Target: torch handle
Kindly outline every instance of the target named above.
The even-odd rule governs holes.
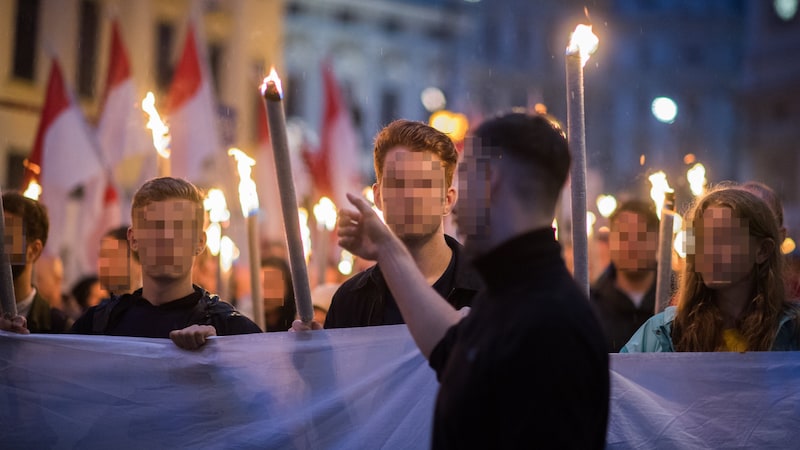
[[[583,68],[579,53],[566,54],[567,113],[568,144],[572,155],[572,162],[570,175],[572,220],[572,240],[574,271],[574,279],[588,296],[589,290],[588,247],[587,224],[586,163],[585,123],[584,108],[584,91]]]
[[[311,322],[314,316],[305,257],[301,236],[296,197],[292,174],[290,157],[286,132],[285,115],[282,102],[278,100],[265,99],[270,136],[275,163],[288,249],[297,310],[301,320],[307,323]]]
[[[667,193],[662,211],[661,219],[659,229],[658,261],[657,272],[655,306],[654,314],[656,314],[664,310],[669,304],[672,294],[672,251],[674,216],[674,193]]]

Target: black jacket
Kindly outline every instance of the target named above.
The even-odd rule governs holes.
[[[152,305],[142,297],[142,289],[120,296],[113,296],[94,307],[88,309],[73,325],[71,332],[79,334],[92,334],[141,337],[168,338],[170,331],[186,328],[191,325],[211,325],[215,327],[217,336],[254,333],[262,332],[258,326],[240,313],[230,304],[219,300],[218,296],[209,294],[205,289],[195,285],[193,294],[162,305]]]
[[[69,329],[70,320],[61,310],[51,307],[47,300],[42,297],[37,288],[37,291],[33,299],[30,309],[26,318],[28,330],[32,333],[66,333]]]
[[[633,302],[627,295],[616,287],[617,271],[612,263],[603,273],[591,288],[591,302],[605,331],[608,352],[618,352],[628,341],[644,322],[654,314],[655,300],[655,281],[647,291],[638,307]]]
[[[379,267],[375,265],[354,276],[343,284],[334,295],[325,322],[325,328],[337,328],[400,324],[405,322],[389,320],[385,316],[388,302],[394,302]],[[478,274],[472,267],[463,252],[463,246],[450,236],[445,235],[445,240],[448,246],[452,249],[455,267],[453,288],[446,297],[449,303],[458,309],[470,305],[475,294],[483,287],[483,283]]]

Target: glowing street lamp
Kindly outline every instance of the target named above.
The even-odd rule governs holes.
[[[677,105],[671,98],[665,97],[656,97],[651,104],[651,110],[656,119],[661,122],[670,124],[675,121],[678,111]]]

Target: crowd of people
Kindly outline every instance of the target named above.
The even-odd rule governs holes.
[[[97,274],[81,279],[66,296],[50,287],[61,271],[56,261],[43,255],[50,226],[44,206],[15,192],[3,192],[7,235],[4,246],[12,262],[17,315],[0,317],[0,329],[22,333],[62,333],[169,338],[183,349],[198,349],[212,336],[278,331],[309,332],[317,329],[405,324],[440,381],[433,426],[433,447],[515,447],[533,435],[544,447],[603,448],[609,409],[609,352],[742,351],[800,350],[800,305],[796,300],[798,285],[788,274],[780,245],[786,236],[781,204],[774,191],[762,183],[719,184],[697,198],[685,216],[688,255],[671,282],[676,287],[670,307],[654,315],[659,221],[651,202],[634,199],[621,204],[608,221],[609,264],[586,293],[574,282],[551,222],[569,172],[571,158],[564,133],[552,116],[514,112],[487,119],[467,138],[461,156],[448,136],[421,122],[395,120],[378,133],[374,143],[375,204],[383,213],[382,221],[365,200],[354,195],[338,215],[339,245],[361,258],[378,262],[328,292],[312,322],[298,321],[291,274],[284,258],[270,256],[261,261],[266,330],[237,310],[236,301],[217,297],[213,281],[204,282],[195,272],[205,249],[203,196],[198,188],[184,180],[166,177],[148,180],[133,197],[130,225],[110,230],[101,242]],[[445,234],[445,221],[457,206],[458,237]]]

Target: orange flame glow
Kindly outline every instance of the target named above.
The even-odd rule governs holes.
[[[567,55],[580,54],[582,67],[584,66],[589,59],[590,55],[594,53],[597,49],[599,44],[599,39],[592,31],[592,26],[590,25],[579,24],[571,35],[569,44],[566,51]]]
[[[152,131],[154,147],[160,156],[166,159],[170,158],[170,151],[169,146],[170,142],[169,129],[163,121],[155,107],[155,100],[153,92],[148,92],[142,102],[142,109],[148,114],[149,118],[146,127]]]
[[[273,65],[267,77],[264,78],[260,87],[260,89],[262,96],[268,94],[277,95],[278,98],[282,98],[283,96],[281,81]],[[274,85],[275,93],[271,92],[270,85],[269,86],[270,80]]]

